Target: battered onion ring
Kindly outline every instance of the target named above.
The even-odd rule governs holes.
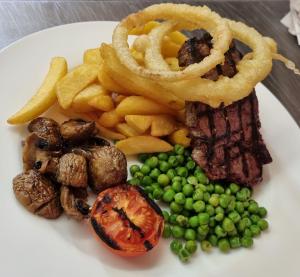
[[[263,36],[254,29],[240,22],[231,21],[227,19],[228,24],[235,39],[239,40],[253,49],[252,56],[253,57],[243,58],[237,65],[238,72],[232,79],[221,75],[217,81],[200,78],[175,82],[160,82],[168,91],[172,91],[175,95],[186,101],[200,101],[213,107],[217,107],[222,103],[228,105],[249,95],[256,84],[264,79],[270,72],[272,68],[272,53],[271,49]]]
[[[213,12],[207,7],[197,7],[184,4],[169,4],[160,4],[151,6],[139,12],[130,15],[121,21],[114,31],[113,36],[112,43],[120,62],[137,75],[155,80],[163,80],[174,81],[190,79],[203,75],[208,71],[224,61],[224,54],[228,49],[232,38],[231,33],[227,25],[225,20],[220,17],[217,13]],[[213,36],[213,46],[209,56],[199,63],[193,64],[185,68],[184,70],[176,72],[169,70],[151,70],[138,65],[131,55],[127,41],[129,31],[138,26],[142,25],[151,20],[161,19],[168,20],[176,20],[179,22],[187,23],[187,17],[189,21],[188,24],[180,25],[177,27],[191,29],[191,27],[196,28],[202,28],[208,31]]]

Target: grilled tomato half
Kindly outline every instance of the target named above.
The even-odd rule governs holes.
[[[97,236],[115,253],[124,256],[138,256],[143,254],[152,249],[158,242],[162,232],[164,223],[162,212],[155,202],[150,199],[140,187],[124,184],[106,189],[99,194],[93,206],[90,217],[90,221],[93,229]]]

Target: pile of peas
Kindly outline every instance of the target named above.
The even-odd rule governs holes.
[[[251,198],[252,192],[250,188],[240,186],[234,183],[227,184],[216,182],[210,182],[201,169],[192,161],[190,150],[176,144],[172,152],[155,154],[141,154],[138,159],[144,164],[130,166],[131,177],[129,184],[142,186],[150,198],[166,203],[169,207],[170,212],[163,211],[165,222],[163,238],[174,238],[170,245],[171,251],[177,255],[182,262],[187,262],[197,250],[199,240],[202,251],[209,252],[213,246],[217,247],[223,252],[227,252],[231,249],[242,247],[249,248],[253,245],[253,238],[259,236],[261,232],[268,228],[268,222],[264,219],[268,211],[263,207],[259,207],[258,203]]]

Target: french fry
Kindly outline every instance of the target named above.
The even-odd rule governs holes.
[[[141,135],[141,133],[136,131],[135,129],[130,126],[126,123],[120,123],[116,125],[116,130],[122,134],[128,137],[131,137]]]
[[[100,49],[98,48],[95,48],[91,49],[87,49],[84,53],[83,59],[83,63],[88,64],[94,64],[101,65],[103,61],[100,53]]]
[[[131,49],[131,54],[139,65],[143,66],[144,64],[144,55],[140,52],[134,49]]]
[[[110,128],[115,127],[117,124],[121,122],[123,118],[117,112],[116,114],[116,110],[111,110],[113,111],[105,112],[100,116],[98,120],[99,124],[105,127]]]
[[[179,31],[175,31],[170,33],[169,32],[168,36],[171,40],[173,42],[181,46],[188,38],[185,35]]]
[[[181,47],[181,45],[174,43],[170,38],[166,36],[163,40],[161,50],[161,54],[162,52],[163,57],[177,57],[178,52]]]
[[[123,101],[126,97],[126,96],[119,94],[121,95],[118,95],[114,98],[113,99],[116,104],[118,104]]]
[[[173,149],[172,145],[171,145],[165,141],[155,137],[149,136],[136,136],[121,140],[116,143],[116,147],[120,150],[126,155],[130,155],[142,153],[168,152],[172,150]]]
[[[170,135],[169,135],[168,139],[173,145],[178,144],[180,144],[186,147],[190,146],[191,139],[188,136],[189,132],[187,128],[182,128],[178,130],[177,130]]]
[[[66,75],[67,71],[67,63],[65,59],[61,57],[54,57],[51,61],[49,70],[41,86],[33,97],[26,103],[24,107],[6,121],[11,124],[21,124],[29,121],[35,118],[43,113],[55,103],[56,99],[55,87],[58,81],[62,79]]]
[[[87,112],[94,111],[96,107],[91,106],[89,103],[92,99],[98,96],[107,94],[108,92],[101,85],[97,84],[91,84],[76,95],[72,103],[72,109],[73,109],[78,112]]]
[[[169,58],[165,58],[165,60],[168,64],[171,70],[176,71],[182,70],[181,69],[179,65],[178,59],[174,57],[167,57]]]
[[[106,112],[110,111],[114,109],[114,103],[110,95],[100,95],[91,99],[88,103],[91,106],[102,111],[106,111]]]
[[[117,132],[104,127],[97,122],[96,121],[96,126],[99,131],[100,135],[108,139],[115,140],[120,140],[127,139],[125,138],[127,137],[122,134]]]
[[[144,115],[126,115],[125,118],[126,123],[131,127],[133,128],[138,132],[142,134],[143,133],[144,133],[150,128],[153,118],[152,116]]]
[[[99,70],[99,66],[94,64],[82,64],[74,69],[62,78],[57,84],[56,89],[56,93],[58,101],[62,108],[67,109],[71,107],[73,100],[77,94],[97,79],[98,72]]]
[[[160,23],[156,21],[150,21],[145,24],[144,25],[133,28],[129,33],[131,35],[137,35],[148,34],[153,28],[157,27]]]
[[[142,96],[130,96],[125,99],[117,106],[116,111],[120,116],[131,115],[144,115],[163,114],[176,114],[176,112],[163,105],[146,98]]]
[[[154,136],[165,136],[171,134],[177,127],[176,121],[170,116],[166,115],[155,115],[157,116],[153,116],[151,127],[151,135]]]

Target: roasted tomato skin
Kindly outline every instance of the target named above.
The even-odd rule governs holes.
[[[162,213],[158,205],[146,195],[144,191],[139,187],[126,184],[122,184],[107,189],[99,193],[91,211],[90,222],[93,231],[97,238],[100,238],[103,243],[113,252],[122,256],[138,256],[146,253],[156,246],[163,230],[164,222]]]

